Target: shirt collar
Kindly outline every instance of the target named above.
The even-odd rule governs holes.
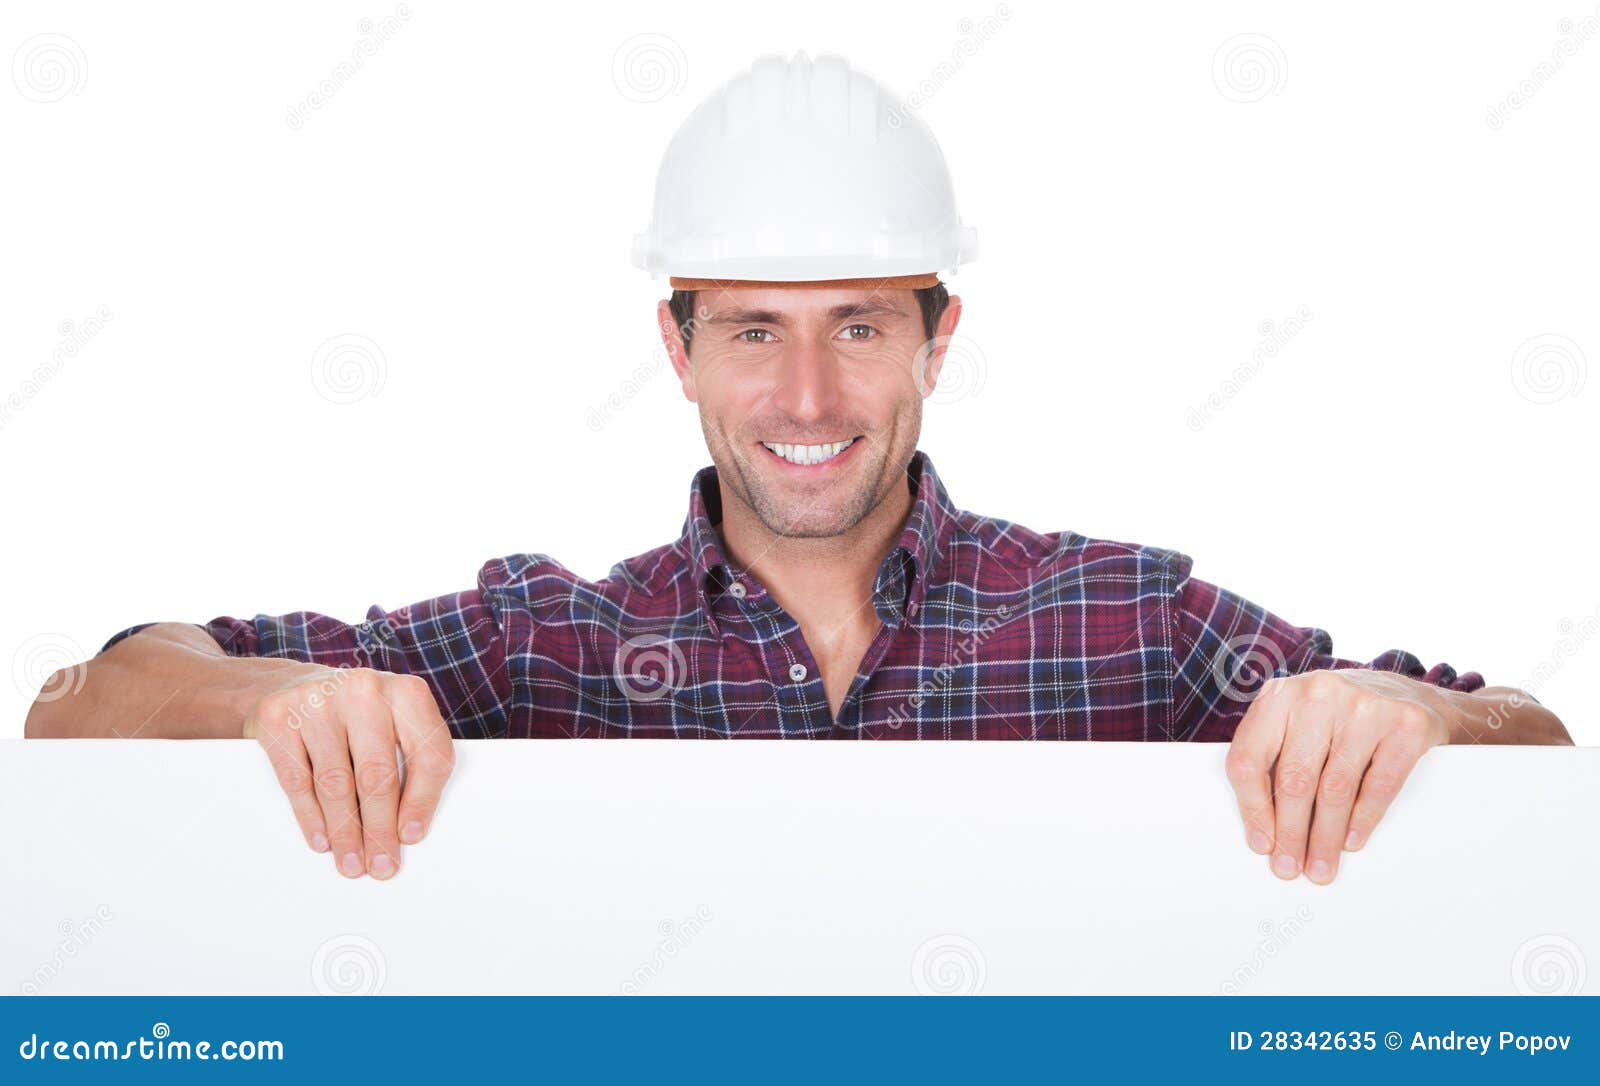
[[[957,512],[928,455],[920,450],[913,455],[904,477],[914,501],[898,540],[881,563],[874,583],[874,606],[884,624],[897,627],[908,617],[915,617],[956,522]],[[765,611],[779,607],[760,584],[744,570],[734,570],[728,562],[715,526],[721,523],[721,501],[716,467],[708,466],[696,473],[691,486],[690,503],[681,541],[688,554],[699,601],[713,631],[719,633],[717,614],[748,608]]]

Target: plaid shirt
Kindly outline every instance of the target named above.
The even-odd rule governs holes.
[[[516,554],[483,565],[474,588],[389,611],[375,605],[356,626],[313,612],[216,618],[202,626],[230,655],[292,658],[339,667],[361,666],[425,677],[456,737],[874,738],[878,739],[1228,740],[1264,679],[1326,668],[1368,667],[1463,691],[1481,688],[1484,679],[1392,649],[1365,664],[1332,656],[1331,637],[1321,629],[1295,626],[1238,596],[1190,575],[1191,558],[1173,550],[1086,537],[1070,531],[1046,534],[955,508],[926,454],[917,452],[907,472],[914,503],[898,541],[878,569],[871,601],[882,624],[835,719],[817,666],[795,621],[748,572],[729,567],[715,528],[721,513],[716,470],[707,466],[693,479],[687,520],[679,540],[620,563],[601,581],[584,580],[544,554]],[[116,633],[108,647],[149,623]]]

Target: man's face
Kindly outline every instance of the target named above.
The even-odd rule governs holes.
[[[919,438],[922,400],[931,390],[943,351],[931,351],[914,291],[873,290],[801,288],[709,290],[696,293],[690,353],[685,359],[666,302],[659,307],[665,337],[688,399],[698,403],[707,445],[722,484],[756,513],[771,532],[790,537],[826,538],[848,532],[900,485]],[[947,337],[959,314],[959,300],[952,298],[938,332]]]

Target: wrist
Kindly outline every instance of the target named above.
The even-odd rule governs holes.
[[[281,658],[225,657],[217,662],[212,680],[193,692],[194,702],[193,708],[197,715],[217,720],[228,738],[243,738],[245,724],[262,700],[271,694],[319,675],[337,670],[323,665]]]
[[[1523,690],[1512,687],[1482,687],[1472,693],[1436,688],[1435,695],[1442,703],[1449,735],[1447,742],[1461,744],[1572,745],[1571,737],[1558,717]]]

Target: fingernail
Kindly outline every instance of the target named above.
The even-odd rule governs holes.
[[[1361,842],[1361,838],[1359,832],[1353,829],[1348,832],[1344,847],[1347,851],[1354,851],[1360,848]]]
[[[1298,867],[1297,861],[1287,854],[1280,853],[1274,859],[1272,865],[1274,872],[1279,876],[1285,878],[1291,878],[1296,875]]]
[[[1265,833],[1259,830],[1251,830],[1248,837],[1249,847],[1258,854],[1265,854],[1270,851],[1271,842]]]
[[[414,844],[421,840],[423,832],[422,824],[416,820],[406,822],[400,833],[401,841],[406,844]]]
[[[1324,883],[1331,880],[1332,872],[1331,867],[1327,861],[1319,859],[1311,862],[1307,869],[1307,875],[1313,882]]]
[[[341,863],[341,870],[344,875],[351,877],[359,877],[363,872],[361,857],[353,851],[345,854]]]
[[[378,878],[386,878],[392,876],[396,869],[394,863],[388,855],[380,853],[371,860],[371,873]]]
[[[325,834],[320,831],[315,831],[311,837],[311,846],[317,853],[327,852],[329,849],[329,842]]]

